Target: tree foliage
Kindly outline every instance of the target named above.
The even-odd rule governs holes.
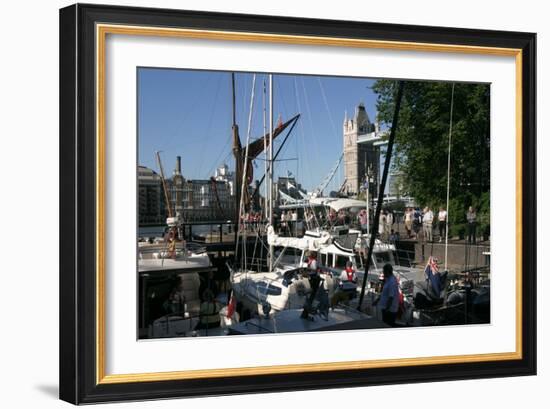
[[[401,172],[405,191],[415,197],[417,203],[435,208],[441,206],[446,207],[448,142],[453,84],[446,82],[408,81],[405,86],[400,113],[392,163],[394,170]],[[451,224],[457,226],[464,222],[465,212],[468,206],[475,206],[481,219],[487,220],[484,227],[488,227],[490,176],[490,86],[486,84],[477,84],[455,83],[453,103],[452,128],[449,219]],[[380,123],[389,127],[393,119],[397,81],[389,80],[377,80],[373,86],[373,90],[377,95],[377,106]]]

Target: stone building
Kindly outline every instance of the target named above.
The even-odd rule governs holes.
[[[233,173],[229,171],[227,165],[223,165],[216,170],[215,176],[209,179],[185,179],[181,173],[181,168],[179,157],[177,157],[176,167],[172,177],[168,182],[172,193],[173,203],[173,208],[180,210],[182,219],[184,223],[194,222],[223,221],[229,220],[233,218],[235,213],[235,198],[233,192]]]
[[[369,118],[363,103],[360,103],[356,108],[354,117],[349,119],[346,113],[343,125],[344,176],[345,180],[345,185],[344,192],[350,195],[356,195],[361,192],[361,187],[365,182],[367,175],[369,171],[371,182],[369,188],[371,194],[376,194],[378,186],[380,171],[380,145],[384,143],[382,140],[383,133],[381,132],[377,123],[372,123]]]
[[[179,216],[184,223],[197,222],[218,222],[233,219],[236,207],[233,189],[233,175],[225,164],[217,170],[215,176],[209,179],[186,179],[182,174],[180,157],[177,157],[175,166],[171,176],[165,180],[169,200],[174,216]],[[153,170],[143,166],[138,166],[138,203],[139,225],[144,226],[165,225],[168,214],[168,210],[165,204],[165,196],[160,175]]]
[[[153,170],[143,166],[138,166],[138,203],[139,225],[153,225],[164,224],[166,216],[165,203],[160,175],[159,175]]]

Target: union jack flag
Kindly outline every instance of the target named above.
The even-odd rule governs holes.
[[[437,263],[437,259],[432,256],[430,256],[427,264],[425,268],[424,272],[427,278],[430,283],[435,296],[439,299],[442,289],[441,276],[439,272],[439,268]]]
[[[426,269],[430,268],[432,273],[434,274],[439,273],[438,261],[436,257],[430,256],[428,260],[428,262],[426,266]]]

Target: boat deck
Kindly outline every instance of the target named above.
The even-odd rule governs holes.
[[[318,315],[314,315],[312,320],[300,318],[302,311],[301,309],[284,310],[277,313],[272,317],[268,318],[253,318],[237,325],[232,326],[229,331],[229,335],[240,335],[282,333],[324,331],[358,329],[387,328],[386,324],[370,316],[352,309],[343,309],[338,308],[329,312],[328,319],[324,319]]]

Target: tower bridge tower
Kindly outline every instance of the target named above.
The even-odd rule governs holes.
[[[377,192],[380,169],[380,148],[379,146],[382,141],[382,134],[379,130],[378,125],[371,122],[362,102],[356,108],[354,117],[349,119],[346,113],[343,125],[344,170],[346,183],[345,188],[345,192],[351,195],[355,195],[361,192],[361,187],[366,179],[367,169],[371,169],[373,182],[369,188],[372,195]]]

